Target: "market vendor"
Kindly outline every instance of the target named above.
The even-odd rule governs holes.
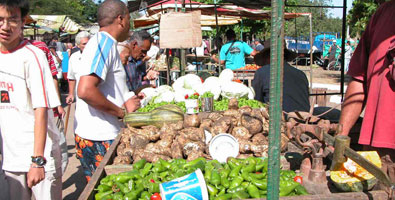
[[[130,56],[127,66],[126,64],[125,69],[127,76],[127,85],[130,91],[134,91],[144,85],[149,83],[150,80],[155,80],[158,76],[158,72],[153,70],[147,71],[145,63],[143,60],[147,55],[147,52],[150,50],[153,39],[149,33],[145,31],[137,31],[132,34],[130,41]]]
[[[126,74],[121,62],[119,54],[116,49],[117,42],[121,42],[127,39],[129,35],[130,21],[130,16],[126,4],[119,0],[106,0],[99,6],[97,18],[100,28],[99,32],[89,40],[82,54],[82,59],[76,76],[79,77],[77,89],[77,101],[75,115],[76,124],[75,129],[76,154],[81,163],[86,177],[88,181],[98,167],[109,147],[120,131],[123,124],[121,120],[125,116],[126,112],[133,112],[140,107],[140,96],[133,96],[128,90],[126,83]]]
[[[309,91],[308,80],[305,73],[288,64],[288,62],[295,58],[295,54],[285,48],[284,49],[284,68],[283,91],[283,111],[287,112],[298,111],[304,111],[308,112],[310,108],[309,97]],[[252,84],[254,90],[256,94],[255,99],[265,103],[269,103],[270,73],[270,39],[264,43],[264,49],[256,55],[254,59],[256,64],[263,67],[257,70],[253,79]]]
[[[213,54],[212,58],[215,62],[219,63],[229,69],[234,70],[241,68],[245,66],[245,55],[249,55],[254,56],[258,53],[256,51],[250,47],[247,43],[241,41],[237,41],[235,32],[231,29],[230,29],[226,31],[227,43],[223,45],[220,51],[220,55],[219,59],[214,55]]]

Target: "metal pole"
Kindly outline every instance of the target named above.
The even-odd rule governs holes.
[[[180,76],[181,76],[185,75],[186,63],[186,51],[185,49],[181,49],[180,54],[181,59],[180,60]],[[184,12],[185,12],[185,0],[182,0],[182,6],[181,11]]]
[[[240,41],[243,41],[243,19],[241,19],[241,23],[240,34]]]
[[[345,78],[344,74],[345,56],[345,48],[346,30],[346,18],[347,12],[346,14],[347,8],[347,0],[344,0],[343,3],[343,12],[342,29],[342,45],[341,58],[342,56],[341,63],[341,82],[340,89],[341,97],[341,101],[343,101],[344,93],[344,84]]]
[[[281,133],[280,131],[281,127],[282,105],[282,88],[284,56],[283,43],[284,33],[283,29],[284,17],[284,0],[272,0],[271,3],[272,7],[271,26],[271,44],[270,81],[270,104],[269,111],[270,115],[269,126],[269,145],[268,182],[268,193],[267,198],[270,200],[279,199],[279,186],[280,164],[280,149]]]
[[[219,37],[218,38],[219,30],[218,20],[217,5],[217,0],[214,0],[214,7],[215,5],[214,9],[215,13],[216,27],[216,44],[215,44],[217,47],[217,51],[218,59],[220,60],[219,56],[220,50],[218,46],[216,45],[218,45]],[[219,62],[219,73],[221,73],[221,62]]]
[[[312,14],[311,12],[309,16],[310,26],[310,93],[312,93],[313,85],[313,71],[312,67],[313,63],[313,41],[312,24]]]

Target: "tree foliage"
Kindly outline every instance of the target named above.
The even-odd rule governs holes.
[[[78,23],[84,24],[85,23],[89,23],[96,22],[96,17],[98,5],[93,2],[93,0],[29,0],[30,5],[31,9],[30,10],[30,14],[43,15],[66,15],[70,17]]]
[[[350,36],[353,37],[360,37],[368,24],[371,17],[377,9],[380,3],[387,1],[385,0],[354,0],[352,9],[351,9],[347,18],[348,23],[350,26]]]

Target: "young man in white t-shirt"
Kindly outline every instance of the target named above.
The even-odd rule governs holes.
[[[0,1],[0,89],[1,93],[0,104],[0,129],[2,142],[3,168],[9,188],[9,199],[30,200],[33,192],[36,199],[62,199],[61,165],[60,152],[58,138],[59,134],[54,122],[52,109],[60,104],[45,55],[41,50],[32,45],[27,41],[23,41],[20,36],[29,7],[28,0]]]
[[[77,75],[77,93],[77,99],[75,115],[76,124],[75,131],[75,137],[77,156],[80,160],[86,177],[88,181],[93,174],[112,142],[118,134],[123,124],[120,120],[125,116],[124,106],[127,112],[133,112],[140,107],[140,97],[129,94],[126,82],[126,74],[117,49],[117,43],[126,40],[129,34],[130,22],[130,17],[126,4],[119,0],[106,0],[100,6],[98,10],[98,21],[101,31],[91,38],[87,44],[82,55],[81,65],[78,66]]]

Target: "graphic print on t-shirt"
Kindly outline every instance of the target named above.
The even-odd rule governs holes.
[[[10,103],[10,100],[8,91],[1,91],[1,103]]]
[[[241,51],[239,47],[233,47],[231,48],[230,48],[229,52],[232,54],[240,54]]]

